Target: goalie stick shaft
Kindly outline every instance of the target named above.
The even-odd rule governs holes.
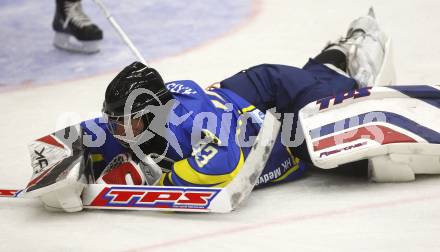
[[[139,60],[141,62],[146,65],[148,65],[146,61],[139,51],[134,45],[130,39],[121,27],[116,21],[110,12],[106,7],[101,0],[94,0],[94,1],[100,8],[103,12],[106,17],[114,28],[121,38],[123,40],[133,53]]]

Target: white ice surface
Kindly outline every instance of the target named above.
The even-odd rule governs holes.
[[[386,184],[373,184],[360,179],[314,172],[302,180],[253,192],[249,200],[238,210],[229,214],[183,214],[147,212],[88,211],[72,214],[46,212],[37,200],[0,199],[0,251],[235,251],[440,251],[440,176],[419,176],[414,183]],[[257,10],[254,17],[245,25],[216,40],[187,52],[151,63],[162,73],[166,80],[181,79],[193,79],[205,85],[218,81],[246,67],[265,62],[301,66],[321,49],[326,42],[343,34],[351,20],[367,11],[369,6],[374,5],[381,25],[394,40],[395,62],[399,84],[436,84],[440,78],[440,1],[434,0],[416,1],[393,0],[383,1],[332,1],[262,0],[255,2]],[[67,124],[62,118],[69,112],[79,115],[78,121],[99,113],[106,84],[115,73],[44,87],[23,89],[0,94],[0,106],[2,113],[0,128],[0,185],[4,188],[19,188],[25,185],[31,174],[26,146],[30,140],[48,133]]]

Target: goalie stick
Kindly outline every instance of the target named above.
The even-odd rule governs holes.
[[[121,185],[97,184],[87,184],[83,192],[82,199],[84,208],[97,209],[138,210],[172,211],[195,212],[203,212],[226,213],[236,209],[242,202],[248,198],[257,181],[263,170],[268,159],[280,129],[280,122],[269,112],[267,112],[262,127],[256,139],[251,151],[241,169],[231,182],[224,188],[189,187],[167,186],[143,186]],[[16,198],[19,197],[26,197],[25,190],[0,189],[0,197]]]
[[[101,0],[94,0],[95,4],[97,4],[100,8],[108,20],[115,30],[120,36],[121,38],[124,42],[130,49],[133,53],[143,64],[147,65],[146,61],[139,51],[135,46],[127,35],[121,27],[116,21],[115,19],[107,8]]]
[[[15,198],[20,197],[20,196],[23,191],[24,190],[10,189],[0,189],[0,197],[11,198]]]

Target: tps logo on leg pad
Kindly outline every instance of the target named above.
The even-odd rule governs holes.
[[[370,91],[372,87],[366,87],[364,88],[357,89],[355,90],[351,90],[345,93],[341,93],[335,96],[331,97],[327,97],[316,101],[316,104],[320,105],[319,111],[320,110],[326,109],[331,106],[331,102],[333,99],[333,105],[342,104],[345,100],[350,99],[356,99],[364,97],[367,97],[371,95],[371,91]]]

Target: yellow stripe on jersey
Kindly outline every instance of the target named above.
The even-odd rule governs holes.
[[[236,134],[236,141],[239,142],[239,136],[241,133],[241,127],[243,124],[242,118],[239,118],[237,125]]]
[[[217,93],[205,90],[205,93],[209,95],[213,96],[223,101],[224,102],[225,102],[224,98]]]
[[[223,97],[218,94],[217,93],[205,90],[205,93],[216,98],[220,100],[220,101],[214,99],[210,99],[214,106],[217,108],[227,111],[229,110],[227,106],[224,103],[226,102]]]
[[[211,100],[211,101],[215,107],[226,111],[228,110],[228,106],[227,108],[225,105],[220,102],[216,100]]]
[[[223,187],[227,185],[236,175],[241,169],[244,163],[244,155],[240,148],[240,158],[236,166],[233,171],[227,174],[219,175],[210,175],[201,173],[193,169],[189,163],[187,159],[179,161],[174,164],[174,171],[177,176],[186,181],[192,184],[201,185],[216,185],[216,187]]]
[[[168,186],[169,184],[174,185],[173,180],[172,182],[171,172],[167,172],[169,173],[162,173],[162,174],[160,178],[159,183],[160,186],[164,186],[166,185]],[[167,178],[168,182],[166,184],[165,181]]]
[[[166,173],[168,174],[168,178],[171,183],[171,184],[175,184],[174,183],[172,179],[172,173],[170,172]]]
[[[160,176],[159,184],[160,186],[164,186],[164,182],[165,178],[167,175],[167,173],[162,173],[161,178]]]
[[[255,109],[256,107],[253,105],[251,105],[245,108],[241,109],[241,113],[243,114],[251,111]]]
[[[91,154],[90,157],[93,163],[94,162],[99,162],[104,160],[104,158],[102,154]]]
[[[272,181],[272,183],[281,181],[285,179],[287,177],[292,173],[298,170],[299,168],[299,158],[293,156],[293,155],[288,147],[286,147],[287,150],[293,162],[293,167],[289,168],[285,174],[284,174],[280,177]]]

